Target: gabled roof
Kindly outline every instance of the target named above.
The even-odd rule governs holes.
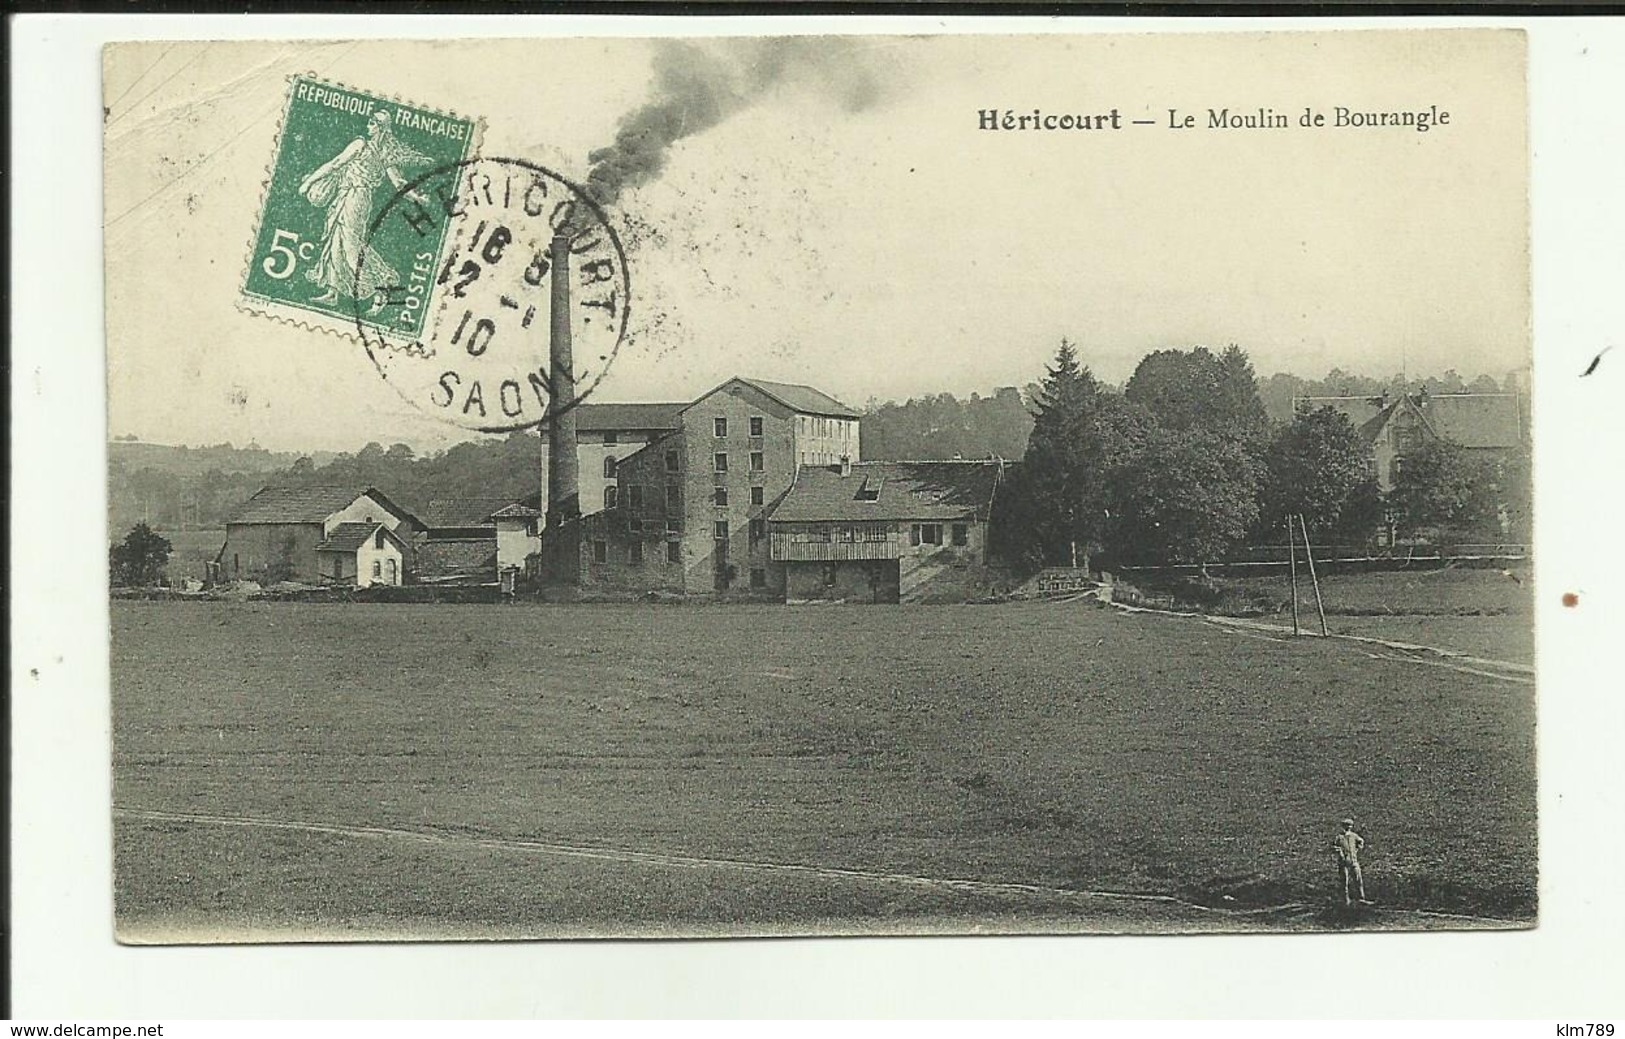
[[[985,521],[1006,462],[992,461],[939,461],[858,463],[851,466],[850,474],[843,476],[839,466],[823,467],[804,466],[798,471],[795,483],[769,518],[774,522],[951,520],[971,518]]]
[[[436,499],[429,502],[423,513],[423,518],[430,529],[479,527],[491,525],[493,515],[508,506],[517,504],[515,499],[499,497],[475,497],[471,498]]]
[[[1514,394],[1439,394],[1424,398],[1421,408],[1436,433],[1441,437],[1469,448],[1511,448],[1520,445],[1523,439],[1523,425],[1519,398]]]
[[[424,542],[417,549],[414,568],[420,579],[439,580],[461,576],[495,580],[497,560],[494,538],[481,538]]]
[[[540,510],[518,502],[514,502],[490,514],[492,519],[507,518],[537,518],[543,515]]]
[[[575,408],[578,432],[652,431],[674,430],[679,427],[681,411],[688,405],[680,403],[582,403]]]
[[[338,552],[351,553],[364,546],[371,540],[376,532],[381,531],[400,548],[405,548],[404,542],[383,524],[375,522],[371,523],[358,522],[340,524],[330,531],[328,537],[316,546],[317,552]]]
[[[353,486],[330,486],[317,485],[297,487],[264,487],[245,502],[227,522],[235,524],[274,523],[321,523],[330,515],[345,508],[372,489],[359,490]]]
[[[783,406],[795,412],[819,416],[856,419],[862,414],[813,387],[797,384],[789,384],[736,376],[727,380],[684,407],[684,411],[736,382],[750,387],[774,400]]]
[[[862,414],[832,397],[810,386],[772,382],[742,377],[740,381],[752,386],[795,411],[814,415],[845,418],[859,418]]]
[[[1345,415],[1368,442],[1375,442],[1389,422],[1402,411],[1414,412],[1433,436],[1470,448],[1512,448],[1522,443],[1523,423],[1520,402],[1516,394],[1408,394],[1395,397],[1305,397],[1297,399],[1316,408],[1328,406]]]

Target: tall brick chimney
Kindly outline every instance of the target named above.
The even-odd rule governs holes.
[[[570,287],[570,238],[558,233],[550,242],[550,363],[551,401],[548,418],[549,459],[545,557],[549,581],[576,584],[579,580],[580,515],[578,450],[573,368]]]

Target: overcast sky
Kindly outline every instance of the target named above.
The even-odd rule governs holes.
[[[625,190],[613,208],[626,233],[634,296],[632,333],[598,392],[601,400],[688,400],[734,374],[813,384],[853,404],[947,391],[961,395],[1034,381],[1064,335],[1104,379],[1122,381],[1150,349],[1239,343],[1263,376],[1281,370],[1318,378],[1333,366],[1368,374],[1505,373],[1528,362],[1527,170],[1521,37],[1514,33],[1394,32],[1257,36],[867,37],[787,48],[714,40],[693,54],[651,40],[418,43],[141,44],[108,51],[106,149],[110,432],[161,442],[352,450],[371,440],[438,448],[467,435],[415,409],[382,383],[358,343],[243,312],[235,304],[290,73],[310,72],[351,86],[485,119],[483,153],[525,157],[580,181],[626,116],[663,95],[657,68],[686,70],[681,83],[721,86],[720,122],[674,142],[661,175]],[[1434,130],[1164,130],[1171,107],[1207,123],[1207,108],[1299,114],[1340,105],[1359,110],[1448,109],[1451,124]],[[1117,132],[989,132],[976,129],[979,108],[1106,113],[1158,122]]]

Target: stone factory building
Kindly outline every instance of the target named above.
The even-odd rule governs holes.
[[[679,429],[683,403],[588,403],[576,406],[577,456],[579,460],[579,499],[582,516],[614,507],[619,493],[618,468],[621,460],[652,442]],[[542,437],[542,470],[545,475],[549,465],[549,448],[547,437]],[[545,516],[547,509],[545,476],[540,502],[531,501]]]
[[[583,517],[580,526],[580,585],[588,588],[783,599],[786,571],[769,549],[768,517],[796,480],[798,468],[857,461],[860,413],[812,387],[735,377],[676,411],[674,427],[615,458],[613,492],[606,487],[599,511]],[[590,501],[584,484],[581,498],[584,509]]]

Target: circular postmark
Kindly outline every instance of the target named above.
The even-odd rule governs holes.
[[[581,188],[540,165],[519,159],[478,157],[438,167],[402,184],[371,222],[359,255],[352,258],[354,318],[362,342],[382,377],[413,405],[461,427],[479,432],[508,432],[542,424],[590,396],[617,355],[627,329],[629,277],[623,248],[601,207]],[[376,259],[381,253],[403,257],[397,277],[378,279]],[[561,339],[568,362],[561,370],[555,359]]]

